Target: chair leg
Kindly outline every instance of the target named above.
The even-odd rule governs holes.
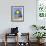
[[[17,46],[18,46],[18,33],[17,35]]]
[[[5,46],[7,46],[7,42],[5,40]]]
[[[7,46],[7,34],[5,34],[5,46]]]

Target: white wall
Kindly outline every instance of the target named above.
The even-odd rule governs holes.
[[[0,0],[0,34],[4,33],[5,31],[9,31],[6,29],[13,27],[17,27],[15,26],[19,27],[19,31],[22,32],[29,32],[31,37],[32,33],[32,31],[30,27],[32,24],[36,24],[36,0]],[[11,6],[24,6],[24,22],[11,22]]]

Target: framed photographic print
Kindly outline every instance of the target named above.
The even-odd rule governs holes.
[[[36,3],[37,3],[36,6],[37,11],[36,16],[36,23],[39,25],[45,25],[46,21],[46,0],[37,0]]]
[[[14,22],[23,22],[24,20],[24,6],[11,6],[11,21]]]
[[[37,0],[37,14],[39,17],[40,18],[45,18],[46,16],[46,0]]]

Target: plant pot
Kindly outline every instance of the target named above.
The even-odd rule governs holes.
[[[44,43],[44,40],[46,39],[40,39],[40,43]]]
[[[40,43],[40,39],[37,39],[37,43]]]
[[[36,41],[40,44],[43,43],[45,39],[39,39]]]

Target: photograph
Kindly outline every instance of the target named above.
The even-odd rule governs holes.
[[[23,22],[24,20],[24,6],[11,6],[11,21],[14,22]]]

